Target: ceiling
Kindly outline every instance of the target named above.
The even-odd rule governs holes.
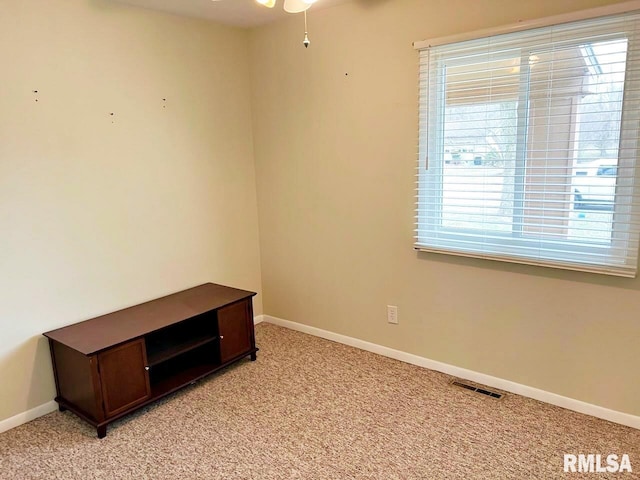
[[[209,0],[113,0],[120,3],[124,3],[141,7],[159,10],[176,14],[209,19],[220,23],[243,27],[252,27],[265,24],[285,17],[289,15],[282,8],[283,0],[278,0],[276,6],[270,9],[258,4],[253,0],[221,0],[217,1]],[[311,11],[344,3],[351,0],[318,0],[316,4],[312,5]]]

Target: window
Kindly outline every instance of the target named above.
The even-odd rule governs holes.
[[[637,268],[639,221],[634,192],[640,109],[640,60],[635,30],[640,26],[640,15],[628,15],[600,18],[426,48],[420,50],[420,144],[418,186],[416,249],[633,277]]]

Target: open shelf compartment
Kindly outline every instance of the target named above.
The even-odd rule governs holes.
[[[221,366],[219,359],[219,348],[213,348],[216,343],[207,343],[197,348],[192,349],[185,353],[177,355],[166,361],[150,367],[149,372],[149,378],[153,397],[168,393],[200,378],[215,370]]]
[[[175,357],[207,345],[212,349],[218,349],[213,346],[218,338],[217,325],[215,312],[208,312],[183,321],[171,326],[152,333],[145,337],[147,360],[150,367],[156,366]]]

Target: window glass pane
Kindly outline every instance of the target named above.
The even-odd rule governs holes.
[[[446,105],[445,112],[442,225],[446,227],[503,231],[511,231],[513,220],[513,191],[516,142],[517,101],[477,103],[477,98],[475,103],[463,103],[459,101]]]
[[[627,40],[612,42],[604,42],[585,45],[581,49],[585,58],[585,63],[589,65],[585,88],[585,94],[580,100],[578,108],[578,131],[576,137],[576,159],[578,164],[599,159],[617,159],[620,136],[620,127],[626,62]]]
[[[442,226],[450,228],[511,232],[534,238],[557,239],[577,239],[599,243],[610,242],[617,173],[617,150],[619,142],[626,53],[626,41],[608,41],[583,45],[573,44],[550,50],[528,52],[528,74],[522,78],[519,57],[503,54],[497,59],[489,56],[457,59],[446,70],[446,91],[443,127]],[[526,83],[527,108],[519,113],[517,100],[523,78]],[[518,121],[527,123],[526,143],[517,144]],[[523,152],[522,175],[516,179],[516,152]],[[514,191],[522,191],[520,204],[514,203]]]
[[[569,236],[574,239],[590,239],[596,241],[611,241],[617,177],[618,153],[626,62],[627,40],[588,44],[581,46],[581,52],[588,67],[587,72],[585,95],[580,98],[577,108],[575,158],[573,169],[572,190],[574,197],[573,209],[569,226]]]

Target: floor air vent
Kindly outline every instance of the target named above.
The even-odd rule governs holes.
[[[478,393],[492,398],[499,399],[503,398],[504,394],[499,393],[483,388],[478,387],[465,383],[455,380],[451,380],[450,384],[456,387],[462,388],[469,391]]]

